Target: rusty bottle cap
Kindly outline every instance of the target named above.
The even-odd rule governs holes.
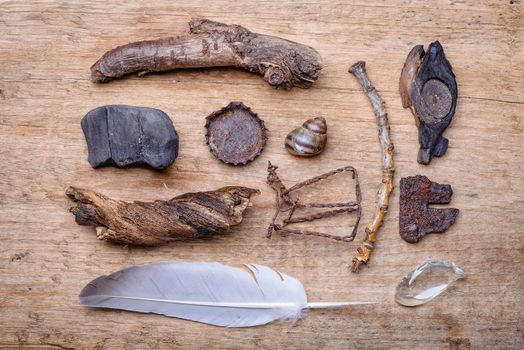
[[[248,107],[241,102],[233,102],[219,110],[214,112],[206,118],[206,142],[210,148],[210,152],[223,162],[234,165],[243,165],[251,161],[259,155],[265,146],[267,139],[267,130],[262,120]]]

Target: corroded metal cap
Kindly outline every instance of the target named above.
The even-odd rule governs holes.
[[[267,130],[262,120],[248,107],[241,102],[233,102],[219,110],[214,112],[206,118],[206,142],[210,149],[211,153],[224,162],[233,165],[243,165],[251,161],[259,155],[265,146],[267,139]]]

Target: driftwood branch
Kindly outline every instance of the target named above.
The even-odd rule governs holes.
[[[227,230],[232,226],[241,223],[244,210],[250,205],[250,197],[254,194],[259,194],[258,190],[244,187],[233,186],[221,188],[215,191],[188,193],[178,196],[166,201],[159,200],[152,202],[126,202],[112,199],[93,191],[71,187],[67,189],[66,193],[76,204],[69,210],[74,214],[77,224],[96,226],[97,238],[120,244],[151,246],[163,244],[171,241],[212,235]]]
[[[309,46],[272,36],[254,33],[239,25],[228,25],[203,19],[189,22],[190,34],[155,40],[136,42],[121,46],[107,52],[91,67],[91,78],[93,82],[104,82],[136,72],[141,76],[151,72],[158,72],[176,69],[212,67],[238,67],[252,72],[261,74],[272,87],[290,88],[294,86],[307,89],[318,77],[322,68],[322,60],[318,52]]]
[[[353,74],[357,79],[370,101],[375,115],[378,128],[378,134],[383,153],[382,162],[383,173],[382,180],[377,193],[377,206],[372,220],[366,227],[364,240],[356,251],[352,263],[352,272],[358,272],[361,265],[367,263],[373,250],[376,239],[376,235],[379,228],[382,224],[388,208],[390,194],[393,189],[393,180],[394,172],[393,153],[394,147],[390,140],[390,128],[384,102],[378,94],[377,91],[366,74],[364,61],[358,61],[349,68],[349,72]]]

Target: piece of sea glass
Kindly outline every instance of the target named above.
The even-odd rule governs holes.
[[[396,288],[395,301],[400,304],[406,306],[416,306],[421,305],[431,300],[442,293],[456,281],[466,277],[464,270],[452,262],[445,260],[433,259],[429,259],[411,271],[404,277]]]

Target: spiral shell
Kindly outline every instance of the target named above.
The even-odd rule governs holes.
[[[304,122],[302,126],[291,131],[287,136],[285,140],[285,147],[291,154],[299,156],[313,156],[322,152],[325,147],[327,140],[327,127],[326,120],[322,117],[315,117]]]

